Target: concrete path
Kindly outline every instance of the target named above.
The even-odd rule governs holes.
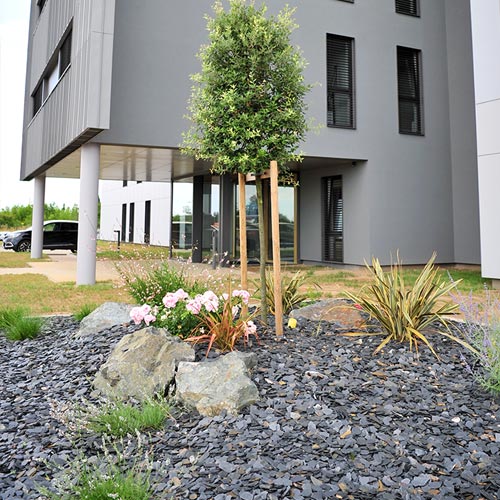
[[[49,257],[50,261],[32,262],[27,263],[29,267],[19,268],[0,268],[0,275],[13,274],[41,274],[47,276],[52,282],[76,282],[76,254],[73,254],[69,251],[45,251],[43,255]],[[119,275],[112,261],[97,261],[96,272],[96,281],[106,281],[110,280],[115,281],[119,281]]]

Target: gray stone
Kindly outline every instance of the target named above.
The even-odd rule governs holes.
[[[116,346],[106,363],[101,367],[94,380],[94,387],[107,396],[118,399],[127,399],[131,397],[140,400],[152,397],[156,394],[163,395],[175,376],[175,371],[179,361],[193,361],[195,357],[194,349],[176,337],[171,335],[164,329],[158,329],[154,327],[148,327],[131,334],[125,335]]]
[[[249,377],[248,363],[254,364],[252,356],[237,352],[232,352],[213,361],[206,361],[198,363],[184,362],[179,363],[178,372],[176,376],[177,399],[190,407],[194,408],[201,414],[207,416],[219,415],[224,409],[230,413],[236,413],[244,407],[256,402],[259,398],[257,387]]]
[[[82,320],[79,328],[76,334],[76,337],[80,337],[94,334],[105,329],[118,325],[127,324],[131,322],[130,313],[133,306],[129,304],[113,302],[105,302]]]

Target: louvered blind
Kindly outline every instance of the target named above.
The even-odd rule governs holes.
[[[354,99],[353,76],[353,39],[341,36],[328,34],[327,37],[327,125],[333,127],[354,128]]]
[[[403,47],[397,47],[398,90],[399,118],[399,129],[400,133],[421,135],[423,133],[422,112],[421,73],[420,68],[420,50]]]
[[[396,0],[396,12],[398,13],[415,16],[419,16],[419,6],[418,4],[419,0]]]
[[[323,261],[343,262],[343,208],[342,185],[342,176],[327,177],[323,179],[323,191],[322,195],[323,213]]]

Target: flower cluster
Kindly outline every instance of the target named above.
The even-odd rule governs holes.
[[[152,308],[148,304],[144,304],[143,306],[137,307],[132,308],[130,312],[130,316],[136,325],[141,323],[143,320],[148,326],[152,322],[156,321],[156,316],[152,312]]]
[[[148,325],[153,322],[160,327],[166,327],[172,334],[187,338],[194,342],[209,339],[218,344],[217,339],[222,338],[226,333],[230,338],[222,343],[224,350],[232,349],[238,338],[243,337],[246,344],[250,335],[257,336],[257,328],[253,321],[249,320],[245,321],[240,316],[240,312],[243,305],[248,305],[250,294],[245,290],[238,289],[218,296],[210,290],[191,298],[187,292],[181,288],[176,291],[166,293],[162,300],[163,306],[152,308],[147,304],[132,309],[130,315],[135,324],[139,324],[143,321]],[[195,337],[195,332],[202,333]]]

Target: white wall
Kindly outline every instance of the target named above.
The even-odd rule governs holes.
[[[151,213],[150,244],[155,245],[170,246],[170,183],[162,183],[145,182],[141,183],[131,182],[124,188],[121,181],[100,181],[101,217],[100,238],[105,240],[116,241],[116,235],[115,230],[121,230],[122,224],[122,204],[127,204],[126,238],[128,242],[129,212],[129,206],[131,202],[135,203],[134,242],[139,243],[144,243],[144,232],[145,202],[151,199]]]
[[[498,57],[500,50],[500,0],[471,0],[476,104],[476,119],[478,154],[480,211],[481,257],[482,276],[500,280],[500,198],[499,194],[500,180],[500,137],[498,133],[500,126],[500,61]]]

